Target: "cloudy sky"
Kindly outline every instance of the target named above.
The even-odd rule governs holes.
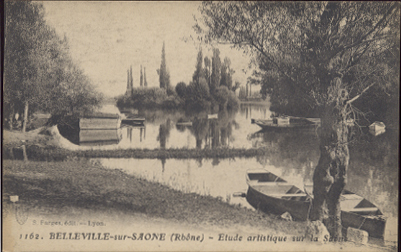
[[[204,55],[211,56],[211,47],[200,44],[196,39],[196,35],[192,28],[195,22],[193,17],[199,17],[198,7],[201,2],[113,2],[57,1],[51,2],[45,1],[46,19],[62,38],[65,34],[68,39],[72,56],[75,61],[91,79],[98,89],[108,96],[116,96],[124,93],[126,88],[127,70],[132,64],[133,72],[134,86],[139,86],[140,65],[146,66],[146,73],[149,86],[159,86],[157,70],[160,66],[162,45],[164,40],[166,45],[166,59],[172,86],[182,81],[188,84],[195,69],[197,51],[202,45]],[[244,86],[249,75],[248,65],[249,59],[239,51],[232,49],[227,46],[219,46],[221,53],[221,59],[227,56],[231,59],[232,67],[235,71],[234,80],[239,80]],[[247,75],[243,70],[247,71]]]

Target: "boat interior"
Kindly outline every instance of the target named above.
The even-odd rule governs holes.
[[[273,197],[285,199],[290,200],[302,201],[306,201],[308,197],[304,191],[297,187],[288,183],[281,178],[271,173],[266,173],[260,172],[262,173],[248,173],[248,177],[251,182],[256,182],[252,187],[256,190],[266,195]]]
[[[258,172],[248,173],[248,179],[253,188],[263,194],[273,197],[279,198],[287,200],[300,201],[308,201],[310,197],[305,191],[291,184],[279,177],[269,172],[262,172]],[[344,190],[341,196],[340,202],[342,210],[345,211],[357,213],[361,215],[381,215],[380,211],[374,204],[360,196],[347,190]],[[305,186],[310,195],[312,191],[312,185]]]

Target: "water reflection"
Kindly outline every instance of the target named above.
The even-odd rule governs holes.
[[[103,164],[110,167],[123,169],[130,173],[166,184],[176,189],[210,195],[222,198],[234,203],[248,204],[243,199],[229,198],[233,192],[246,192],[245,171],[251,168],[265,168],[290,182],[311,183],[314,169],[319,158],[318,140],[315,131],[296,130],[283,132],[255,131],[246,135],[246,140],[253,147],[266,146],[264,155],[248,159],[237,158],[233,159],[203,159],[177,160],[173,159],[151,160],[119,159],[117,163],[115,160],[102,160]],[[387,223],[388,235],[394,237],[397,233],[396,220],[398,220],[398,162],[398,131],[388,131],[378,136],[370,135],[368,131],[362,132],[350,146],[350,161],[346,188],[364,197],[377,205],[389,219]],[[238,117],[224,120],[208,120],[204,118],[194,118],[192,127],[186,127],[184,132],[189,132],[196,140],[196,147],[201,148],[212,148],[227,145],[234,145],[235,139],[236,123],[241,129],[241,122]],[[165,134],[168,125],[173,125],[165,121],[159,132],[165,135],[164,139],[173,139],[174,126],[170,128],[169,134]]]
[[[146,127],[141,125],[142,126],[130,126],[126,125],[123,127],[126,131],[126,139],[129,139],[129,142],[137,141],[135,139],[139,134],[139,142],[141,142],[146,139]]]
[[[79,133],[79,145],[84,146],[95,146],[106,145],[117,144],[121,141],[122,137],[122,134],[121,129],[105,129],[103,130],[94,129],[90,130],[80,130]]]
[[[292,183],[308,183],[312,181],[313,170],[318,158],[318,153],[305,148],[312,143],[310,142],[303,146],[301,139],[293,148],[284,149],[286,139],[291,139],[290,136],[275,143],[271,142],[274,147],[262,157],[226,159],[187,159],[183,160],[171,159],[161,159],[157,160],[147,159],[99,159],[105,167],[122,169],[128,173],[152,181],[158,182],[184,192],[190,192],[218,197],[232,204],[240,204],[252,208],[243,198],[235,198],[230,196],[236,192],[246,192],[247,187],[245,177],[246,169],[264,168]],[[398,167],[383,167],[378,159],[365,158],[365,162],[361,162],[357,147],[351,150],[351,160],[348,175],[348,183],[346,188],[362,196],[375,203],[389,219],[386,229],[387,239],[395,239],[397,232],[396,220],[398,219],[398,204],[396,200],[398,196]],[[393,155],[391,150],[387,155]]]
[[[251,124],[251,117],[264,119],[271,116],[267,105],[259,105],[241,104],[238,111],[230,112],[225,110],[218,112],[218,119],[208,119],[208,114],[205,112],[195,112],[175,110],[176,111],[154,110],[122,110],[122,118],[129,116],[134,112],[137,117],[145,118],[145,124],[136,126],[122,124],[122,131],[124,132],[121,139],[116,138],[110,139],[111,132],[104,131],[104,134],[108,136],[102,136],[103,133],[96,134],[90,134],[90,132],[70,131],[65,131],[59,130],[61,134],[75,144],[88,145],[105,145],[103,144],[115,145],[119,148],[145,148],[149,149],[162,148],[196,148],[200,149],[207,148],[229,147],[238,148],[249,148],[253,147],[253,142],[248,140],[248,135],[258,131],[260,129],[257,125]],[[138,134],[134,132],[139,130]]]
[[[245,116],[246,117],[244,118],[249,120],[253,118],[264,119],[270,118],[271,113],[269,109],[269,103],[263,104],[246,104],[242,103],[244,104],[240,104],[240,108],[239,111],[241,115]],[[253,112],[253,116],[252,114]]]
[[[170,131],[172,127],[170,118],[169,120],[168,118],[165,123],[160,124],[159,129],[159,134],[157,138],[157,142],[158,140],[160,144],[160,148],[164,149],[166,148],[166,144],[168,139],[170,135]]]

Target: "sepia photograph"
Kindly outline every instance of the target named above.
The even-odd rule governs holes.
[[[105,1],[53,1],[7,0],[3,2],[2,131],[2,251],[306,251],[398,251],[399,161],[400,35],[401,2],[395,1]]]

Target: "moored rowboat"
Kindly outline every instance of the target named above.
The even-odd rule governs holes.
[[[123,124],[136,126],[137,125],[143,125],[145,121],[145,118],[133,117],[129,117],[122,120],[122,122]]]
[[[79,126],[80,130],[91,130],[110,129],[116,129],[120,128],[121,123],[121,119],[119,115],[118,114],[104,113],[92,113],[94,114],[87,115],[79,119]]]
[[[305,118],[289,116],[285,116],[287,117],[275,117],[271,119],[266,120],[260,119],[252,119],[251,122],[256,124],[261,127],[261,128],[266,130],[269,129],[283,129],[304,128],[315,128],[315,127],[320,125],[320,118]]]
[[[305,186],[305,191],[300,188],[265,170],[248,170],[246,178],[247,178],[248,190],[246,196],[247,201],[255,208],[270,213],[281,214],[288,211],[294,219],[303,221],[307,220],[309,213],[312,199],[310,195],[311,186]],[[368,232],[370,236],[380,238],[384,236],[386,220],[379,209],[373,203],[358,195],[344,189],[340,198],[342,224],[344,228],[351,227],[364,230]]]

